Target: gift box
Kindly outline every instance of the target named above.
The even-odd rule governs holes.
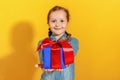
[[[62,69],[66,68],[64,61],[65,63],[64,58],[64,56],[62,47],[60,47],[60,53],[51,54],[51,46],[47,46],[49,47],[46,47],[42,49],[43,59],[43,64],[44,62],[43,67],[46,69]],[[51,60],[51,58],[52,58],[52,59]],[[58,60],[58,58],[59,58],[59,59]]]
[[[57,42],[55,41],[50,40],[52,39],[47,38],[45,39],[44,39],[42,43],[40,43],[42,44],[38,46],[37,51],[40,50],[42,50],[42,53],[43,57],[42,55],[43,59],[43,68],[48,69],[62,69],[66,68],[66,65],[72,64],[74,61],[74,55],[72,47],[70,44],[71,43],[67,40],[62,40]]]

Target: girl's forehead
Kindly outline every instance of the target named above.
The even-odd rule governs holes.
[[[66,12],[63,10],[59,10],[51,12],[50,17],[50,18],[59,17],[64,17],[62,18],[66,17]]]

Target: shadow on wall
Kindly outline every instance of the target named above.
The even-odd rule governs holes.
[[[14,50],[12,54],[11,52],[11,55],[7,57],[2,60],[0,60],[0,78],[1,76],[0,80],[34,80],[32,79],[33,77],[33,73],[34,75],[35,69],[34,64],[37,63],[37,60],[35,56],[34,55],[34,50],[32,48],[32,44],[31,46],[33,39],[33,31],[32,27],[33,27],[31,23],[27,22],[21,22],[15,25],[14,26],[11,33],[11,46],[12,46]]]

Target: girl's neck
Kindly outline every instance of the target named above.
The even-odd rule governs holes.
[[[63,33],[59,35],[54,35],[55,37],[57,42],[61,37],[62,37],[64,33]]]

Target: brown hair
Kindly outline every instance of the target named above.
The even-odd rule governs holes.
[[[50,14],[55,11],[61,10],[65,11],[67,20],[69,23],[69,19],[70,15],[69,12],[66,8],[59,6],[54,6],[53,8],[49,10],[47,18],[47,25],[49,22]],[[49,35],[50,37],[52,33],[49,27],[48,37]],[[70,37],[72,35],[70,34],[66,32],[65,32],[67,35],[67,37]]]

